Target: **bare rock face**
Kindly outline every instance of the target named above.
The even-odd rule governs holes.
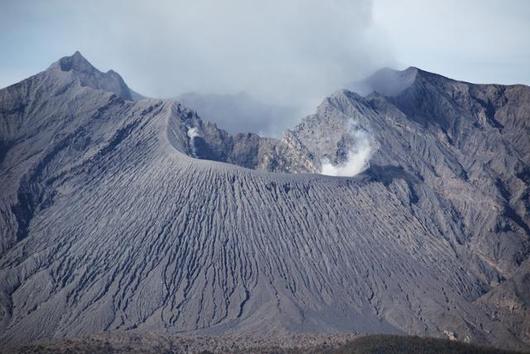
[[[530,89],[525,86],[476,85],[455,81],[417,69],[392,95],[376,92],[364,97],[343,89],[325,100],[315,113],[277,140],[250,134],[230,134],[203,120],[177,101],[136,98],[114,74],[100,74],[78,54],[61,60],[48,70],[0,91],[0,341],[10,344],[38,339],[71,337],[115,330],[197,334],[243,333],[248,335],[301,332],[400,333],[446,337],[446,332],[458,340],[515,348],[528,347],[528,304],[523,289],[528,288],[529,228]],[[362,137],[368,139],[371,152],[368,168],[355,177],[340,178],[317,175],[326,163],[337,167],[350,160]],[[516,304],[513,312],[504,298]]]

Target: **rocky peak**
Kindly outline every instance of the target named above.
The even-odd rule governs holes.
[[[93,74],[99,71],[85,58],[83,56],[78,50],[71,56],[63,57],[56,63],[62,71],[72,71],[89,74]]]
[[[48,72],[54,73],[55,71],[66,72],[70,74],[74,79],[78,79],[81,85],[87,87],[111,92],[127,100],[136,100],[143,97],[130,89],[119,74],[112,70],[105,73],[96,68],[77,50],[73,55],[62,58],[50,66]]]
[[[368,78],[366,82],[372,89],[374,91],[386,96],[394,96],[398,95],[412,85],[416,79],[417,75],[421,71],[414,67],[410,67],[401,71],[385,68],[378,71]]]
[[[351,84],[347,88],[361,95],[366,96],[373,93],[377,93],[389,97],[398,95],[409,87],[415,82],[416,78],[422,71],[414,67],[410,67],[404,70],[397,70],[389,68],[384,68],[379,70],[365,79]]]

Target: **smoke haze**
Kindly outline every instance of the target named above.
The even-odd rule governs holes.
[[[44,2],[21,0],[3,6],[0,21],[7,52],[20,60],[21,51],[36,55],[41,66],[78,50],[100,70],[114,69],[122,75],[131,88],[145,95],[155,97],[173,97],[190,92],[198,94],[231,95],[242,93],[281,113],[271,123],[276,127],[263,126],[262,120],[270,120],[269,116],[258,113],[254,120],[261,122],[256,125],[243,125],[245,129],[273,134],[293,125],[302,115],[310,113],[325,96],[355,79],[359,79],[381,66],[391,64],[391,57],[383,36],[372,24],[372,1],[329,0],[254,1],[238,0],[217,1],[211,0],[177,1],[95,1],[88,3],[54,0]],[[222,128],[224,120],[217,121]],[[40,52],[48,58],[38,57]]]
[[[502,1],[498,0],[440,1],[406,0],[281,0],[259,1],[231,0],[163,0],[159,1],[125,0],[96,0],[88,2],[61,0],[4,0],[0,10],[0,87],[8,86],[46,68],[52,62],[78,50],[100,70],[115,69],[135,91],[151,97],[176,97],[190,92],[196,95],[194,109],[231,131],[251,131],[274,135],[293,125],[304,115],[312,112],[323,97],[386,66],[402,69],[411,65],[459,79],[477,82],[529,83],[530,25],[530,2],[522,0]],[[215,98],[214,103],[202,104],[201,96]],[[241,93],[248,99],[246,104],[236,100]]]

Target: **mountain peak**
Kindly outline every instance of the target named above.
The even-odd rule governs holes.
[[[112,70],[107,71],[106,73],[102,72],[95,67],[77,50],[73,55],[64,57],[51,65],[49,69],[51,72],[58,71],[71,74],[74,78],[78,79],[82,86],[90,87],[96,89],[111,92],[125,99],[132,100],[136,100],[142,98],[142,96],[130,90],[120,75],[116,72]]]
[[[386,67],[377,71],[363,80],[351,83],[347,88],[347,89],[355,92],[363,96],[366,96],[372,93],[376,92],[385,96],[396,96],[412,85],[415,81],[418,74],[421,70],[415,67],[409,67],[404,70],[398,70]]]
[[[375,92],[387,97],[394,97],[399,95],[404,91],[419,81],[427,81],[452,80],[444,76],[423,70],[414,66],[410,66],[403,70],[398,70],[387,67],[381,69],[377,71],[363,80],[351,84],[346,88],[361,95],[366,96]]]
[[[59,67],[62,71],[73,71],[85,73],[91,73],[99,71],[77,50],[73,55],[64,57],[60,59],[57,63]]]
[[[396,96],[412,85],[416,79],[419,71],[416,67],[409,67],[404,70],[396,70],[389,68],[384,68],[378,71],[369,77],[363,82],[373,91],[377,92],[385,96]]]

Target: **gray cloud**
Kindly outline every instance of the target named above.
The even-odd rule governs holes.
[[[33,55],[31,63],[39,61],[41,65],[78,49],[99,68],[106,70],[111,68],[121,73],[132,88],[145,95],[159,97],[173,97],[186,92],[220,95],[246,93],[249,97],[275,109],[285,108],[295,116],[290,119],[285,116],[273,123],[284,128],[293,124],[293,120],[313,110],[323,97],[352,81],[383,65],[391,63],[384,39],[372,24],[372,1],[322,0],[260,1],[232,0],[223,1],[205,0],[183,1],[95,1],[88,3],[54,0],[44,2],[23,0],[7,6],[0,20],[8,20],[2,25],[2,43],[10,52],[13,64],[21,56]],[[256,126],[253,130],[264,130],[261,122]]]
[[[117,70],[132,88],[145,95],[156,97],[175,97],[188,92],[193,92],[204,98],[216,97],[215,104],[195,107],[206,112],[209,118],[232,130],[245,129],[274,134],[292,125],[303,115],[311,112],[324,96],[384,66],[404,67],[412,65],[452,77],[476,82],[529,83],[530,34],[530,2],[523,0],[471,0],[467,1],[381,0],[279,0],[259,1],[237,0],[163,0],[159,1],[123,0],[96,0],[88,2],[61,0],[15,0],[2,2],[0,14],[0,86],[11,84],[47,67],[53,61],[78,49],[101,70]],[[243,92],[256,109],[251,117],[245,116],[251,105],[246,103],[230,112],[226,101],[233,101]]]
[[[234,94],[207,94],[187,93],[177,97],[183,104],[196,110],[203,119],[219,123],[226,130],[233,133],[242,132],[255,132],[262,136],[279,136],[283,133],[285,128],[293,122],[300,114],[295,107],[263,102],[256,98],[244,93]]]

